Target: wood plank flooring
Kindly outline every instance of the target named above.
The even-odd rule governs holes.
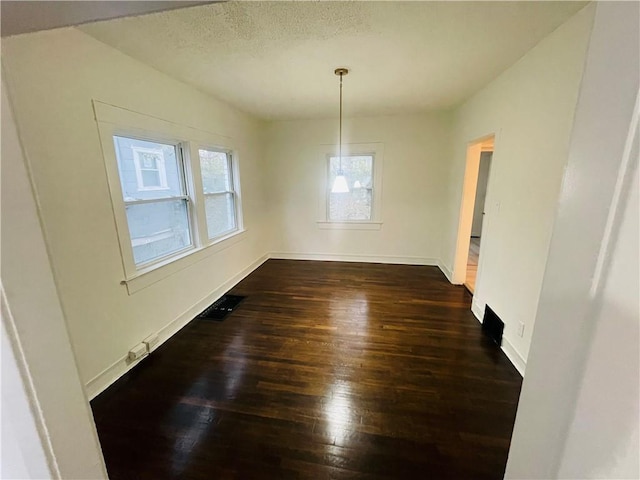
[[[481,335],[480,325],[469,310],[471,297],[464,287],[451,286],[437,267],[298,261],[270,260],[230,291],[248,298],[222,322],[198,320],[192,322],[91,403],[110,479],[410,479],[500,479],[503,475],[522,379],[499,349]]]
[[[465,281],[465,285],[472,295],[475,291],[475,287],[477,276],[478,265],[479,261],[480,239],[479,237],[471,237],[470,242],[467,266],[466,276]]]

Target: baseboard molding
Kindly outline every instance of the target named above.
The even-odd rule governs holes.
[[[453,271],[442,262],[438,261],[437,265],[451,284],[453,284]]]
[[[211,293],[156,332],[159,339],[156,348],[166,341],[186,325],[201,311],[219,298],[269,259],[332,261],[420,265],[437,266],[452,284],[452,271],[438,259],[426,257],[415,257],[364,255],[351,255],[316,253],[272,252],[264,255],[257,259],[233,277],[218,287]],[[91,400],[98,395],[145,358],[130,362],[126,354],[87,383],[85,387],[87,396]],[[502,350],[520,374],[524,375],[526,363],[521,355],[504,337]],[[483,307],[473,299],[471,310],[481,324],[483,316]]]
[[[472,300],[471,310],[474,315],[480,323],[482,323],[484,315],[484,308],[480,304],[475,301],[475,295]]]
[[[520,354],[507,339],[503,336],[501,349],[514,366],[523,378],[526,368],[526,362]]]
[[[274,259],[297,260],[333,261],[348,262],[378,263],[389,264],[406,264],[415,265],[438,266],[440,262],[436,259],[427,257],[413,257],[359,254],[351,255],[323,253],[276,252],[272,252],[269,257]]]
[[[211,293],[199,301],[166,325],[157,332],[159,341],[154,349],[156,349],[191,321],[194,317],[212,303],[218,299],[270,258],[270,254],[265,254],[256,260],[230,279],[219,286]],[[91,400],[102,392],[111,385],[123,375],[147,357],[146,356],[131,363],[126,355],[125,355],[88,382],[85,386],[87,396]]]
[[[526,367],[526,362],[524,359],[508,340],[503,335],[501,349],[520,374],[523,377]],[[471,311],[480,323],[482,323],[484,314],[484,307],[477,302],[476,303],[475,298],[472,301]]]

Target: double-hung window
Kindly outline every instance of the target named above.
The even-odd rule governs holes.
[[[122,282],[131,294],[242,240],[244,235],[237,156],[227,143],[230,139],[215,133],[201,130],[94,100],[94,110],[102,147],[122,260],[124,278]]]
[[[237,201],[233,173],[231,152],[223,150],[207,149],[200,148],[198,152],[202,182],[208,239],[212,240],[230,233],[237,229]]]
[[[322,182],[321,200],[319,201],[318,228],[378,230],[382,227],[382,179],[384,148],[383,143],[370,143],[366,144],[343,144],[342,149],[342,154],[340,158],[336,146],[319,145],[319,157],[324,164],[326,182]],[[342,177],[336,182],[338,176]]]
[[[374,155],[368,154],[366,155],[352,155],[339,157],[331,155],[328,162],[329,176],[328,220],[335,222],[372,221],[374,176]],[[330,187],[334,185],[336,176],[340,174],[344,175],[348,189],[344,192],[333,192]]]
[[[191,199],[186,190],[184,161],[180,145],[171,144],[118,136],[113,136],[114,141],[121,187],[133,256],[136,267],[141,267],[194,247],[190,216],[190,207]]]

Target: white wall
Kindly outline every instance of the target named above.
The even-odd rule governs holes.
[[[263,259],[269,249],[264,240],[269,225],[264,216],[262,139],[263,125],[252,118],[107,46],[76,29],[70,28],[3,39],[2,56],[24,148],[33,176],[36,193],[53,268],[82,380],[94,394],[127,368],[125,357],[129,349],[148,335],[167,327],[162,333],[165,338],[191,318],[207,301],[239,273]],[[240,242],[131,295],[120,282],[124,277],[100,143],[91,103],[92,99],[228,137],[239,154],[246,234]]]
[[[13,115],[4,87],[2,93],[2,133],[1,220],[2,342],[2,478],[49,478],[82,479],[107,478],[94,424],[78,373],[52,273],[36,206]]]
[[[0,478],[11,479],[48,478],[52,475],[40,437],[38,426],[38,421],[32,409],[28,391],[20,371],[18,357],[13,349],[3,320],[0,334],[1,374],[0,404],[1,410],[0,421],[1,434],[0,441]],[[2,317],[9,314],[2,297],[3,311]]]
[[[368,117],[345,119],[343,130],[343,143],[384,143],[384,158],[382,194],[382,226],[380,230],[327,230],[318,228],[320,198],[327,165],[319,152],[320,145],[337,144],[338,128],[337,119],[272,122],[267,129],[267,159],[270,184],[270,199],[274,212],[274,224],[280,233],[274,247],[276,255],[285,257],[419,263],[436,264],[439,258],[443,217],[443,197],[446,189],[449,134],[449,118],[447,114],[426,114],[419,115]]]
[[[521,479],[559,478],[585,479],[590,478],[639,478],[638,423],[640,369],[638,363],[638,337],[640,326],[638,271],[638,136],[640,73],[640,5],[636,2],[598,2],[571,140],[567,165],[556,215],[528,363],[521,393],[506,471],[506,478]]]
[[[591,4],[557,29],[500,76],[455,111],[453,129],[453,159],[450,172],[451,176],[442,256],[445,266],[454,269],[454,279],[463,279],[467,248],[461,248],[459,261],[454,265],[455,251],[467,146],[470,141],[495,133],[495,145],[488,188],[479,269],[474,300],[474,312],[481,315],[487,302],[505,322],[503,346],[514,360],[523,367],[528,355],[559,189],[568,151],[569,138],[593,15],[594,8]],[[525,323],[524,337],[517,336],[518,321]]]
[[[639,409],[640,405],[640,344],[640,239],[639,226],[640,216],[639,177],[636,148],[635,175],[628,179],[630,189],[623,202],[620,223],[616,228],[613,250],[609,259],[602,289],[594,306],[596,311],[595,328],[588,355],[572,424],[568,432],[566,445],[559,472],[559,478],[600,479],[604,478],[629,479],[640,479]]]

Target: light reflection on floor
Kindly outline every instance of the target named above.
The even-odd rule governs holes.
[[[327,423],[327,432],[335,444],[343,444],[350,433],[359,422],[351,400],[354,395],[353,389],[354,385],[351,378],[354,373],[354,368],[361,363],[362,349],[356,357],[353,352],[342,352],[340,342],[332,345],[335,352],[334,358],[341,359],[337,369],[334,381],[327,390],[327,399],[323,409],[325,419]],[[355,335],[363,337],[365,342],[368,335],[369,325],[369,304],[366,295],[362,292],[354,292],[350,295],[331,298],[328,306],[330,323],[343,330],[339,333],[343,335]]]
[[[189,426],[174,442],[172,450],[172,473],[179,477],[189,465],[191,455],[197,451],[197,447],[203,438],[205,438],[217,421],[214,401],[211,406],[190,406],[190,408],[199,408],[198,413],[193,416]],[[244,375],[246,360],[243,356],[236,356],[234,360],[224,362],[225,385],[223,395],[213,395],[224,400],[232,399],[241,385]],[[207,384],[208,371],[204,371],[191,385],[190,389],[185,393],[184,398],[189,399],[194,397],[198,398],[203,396],[202,386]],[[236,351],[242,351],[244,344],[244,336],[241,334],[234,337],[224,350],[224,357],[232,357],[231,352]],[[184,417],[180,410],[186,407],[184,403],[178,403],[169,414],[169,424],[172,424],[171,418],[181,419]]]

